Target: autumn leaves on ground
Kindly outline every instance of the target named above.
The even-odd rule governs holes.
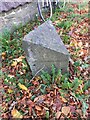
[[[62,37],[63,41],[71,56],[70,55],[71,58],[69,64],[69,73],[63,75],[61,74],[61,70],[56,70],[53,64],[51,67],[51,75],[46,72],[48,71],[42,71],[42,72],[41,76],[37,76],[32,79],[32,75],[25,57],[24,52],[22,49],[22,40],[24,36],[25,35],[33,29],[42,23],[41,19],[36,19],[36,20],[29,23],[25,26],[24,27],[20,26],[20,28],[12,34],[9,34],[8,31],[5,31],[4,36],[0,39],[2,39],[2,80],[2,91],[3,95],[2,100],[2,104],[1,111],[2,109],[1,117],[10,119],[13,118],[20,118],[25,119],[23,118],[38,119],[62,119],[68,118],[66,119],[87,118],[85,119],[90,118],[90,104],[89,100],[90,94],[90,85],[89,76],[90,70],[89,65],[90,63],[88,55],[89,49],[89,38],[90,40],[88,33],[88,5],[67,4],[64,8],[56,9],[56,11],[53,15],[52,19],[53,23],[54,24],[59,35]]]

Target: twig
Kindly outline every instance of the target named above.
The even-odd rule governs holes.
[[[29,83],[33,81],[33,80],[39,72],[40,72],[44,69],[45,65],[40,69],[39,69],[30,81]]]

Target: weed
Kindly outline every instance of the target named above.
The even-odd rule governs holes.
[[[51,74],[49,74],[49,73],[42,70],[41,78],[42,78],[46,85],[48,85],[53,84],[58,82],[59,84],[60,80],[59,82],[58,80],[61,74],[61,70],[58,70],[56,73],[56,69],[54,65],[52,65]]]

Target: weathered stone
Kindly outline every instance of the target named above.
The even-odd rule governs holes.
[[[29,22],[29,21],[34,19],[36,14],[38,13],[37,7],[37,3],[36,5],[37,2],[34,2],[37,0],[29,0],[32,2],[27,3],[26,1],[24,5],[24,3],[22,3],[22,6],[17,6],[15,9],[15,5],[13,10],[11,6],[10,8],[11,9],[6,12],[5,11],[1,13],[0,14],[0,23],[1,21],[0,30],[1,35],[6,29],[11,32],[12,32],[17,28],[15,27],[14,29],[14,25],[15,26],[19,27],[17,26],[21,24],[24,25]],[[17,4],[20,5],[20,3]],[[3,20],[4,21],[1,20],[2,18]],[[8,4],[3,4],[6,5]],[[12,6],[14,5],[13,3]]]
[[[27,60],[29,64],[32,71],[32,73],[33,75],[44,66],[44,70],[48,70],[46,71],[50,72],[51,66],[53,64],[54,64],[56,68],[60,69],[60,68],[65,72],[67,71],[69,60],[69,54],[62,41],[60,37],[57,33],[56,30],[51,21],[48,21],[44,23],[34,30],[32,31],[24,37],[23,42],[23,48],[25,51]]]

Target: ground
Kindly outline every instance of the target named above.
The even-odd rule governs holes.
[[[36,20],[26,24],[24,27],[20,26],[19,26],[18,30],[17,30],[11,34],[7,31],[6,30],[2,38],[2,72],[0,73],[2,77],[2,82],[1,86],[3,95],[2,96],[2,100],[1,107],[2,111],[1,116],[3,118],[16,118],[47,119],[63,119],[61,118],[68,119],[74,119],[76,118],[81,119],[86,118],[84,119],[90,118],[90,104],[89,100],[90,94],[90,85],[89,76],[90,70],[89,45],[89,41],[90,37],[88,31],[88,21],[89,23],[88,14],[88,4],[80,5],[68,3],[64,8],[57,9],[59,8],[57,8],[51,19],[58,33],[61,37],[63,41],[71,56],[71,58],[69,64],[69,72],[66,74],[61,74],[61,71],[55,69],[54,65],[51,66],[51,74],[49,74],[45,71],[42,71],[42,74],[39,76],[34,76],[33,78],[30,69],[26,60],[24,52],[22,48],[22,40],[25,35],[38,26],[44,22],[39,18],[36,18]]]

